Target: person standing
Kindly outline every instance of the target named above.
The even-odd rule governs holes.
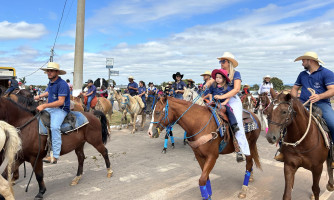
[[[72,95],[73,89],[73,85],[71,84],[69,79],[66,80],[66,81],[70,90],[70,94]]]
[[[185,89],[186,85],[182,80],[182,79],[184,75],[179,72],[175,73],[177,74],[173,74],[172,78],[175,80],[174,85],[173,83],[172,87],[174,91],[174,97],[178,99],[183,99],[184,87]]]
[[[67,73],[59,68],[59,64],[53,62],[49,62],[46,68],[41,68],[47,74],[49,81],[46,91],[40,95],[35,96],[34,99],[38,100],[41,98],[48,97],[47,103],[40,105],[36,108],[39,111],[46,110],[50,115],[50,125],[52,142],[52,146],[53,156],[45,159],[42,161],[49,163],[56,164],[59,158],[60,154],[62,141],[61,142],[61,137],[60,128],[66,116],[70,110],[70,93],[69,88],[67,84],[59,75],[63,75]]]
[[[128,87],[127,86],[128,91],[131,96],[134,96],[138,94],[138,85],[135,81],[134,83],[134,78],[133,76],[129,76],[128,78],[129,82]]]

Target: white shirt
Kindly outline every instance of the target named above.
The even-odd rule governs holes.
[[[269,82],[270,83],[262,83],[259,88],[258,93],[261,94],[265,92],[267,92],[270,97],[270,89],[273,88],[273,84]]]

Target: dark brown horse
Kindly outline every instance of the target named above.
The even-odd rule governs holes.
[[[219,153],[220,142],[224,139],[219,136],[217,137],[212,136],[215,135],[218,127],[208,107],[195,104],[183,100],[179,100],[171,97],[162,97],[157,103],[153,113],[149,134],[153,137],[158,137],[160,132],[163,128],[176,122],[187,132],[187,136],[189,143],[202,170],[201,176],[199,180],[199,184],[202,193],[202,197],[207,198],[205,194],[203,197],[203,191],[206,192],[210,196],[212,195],[209,175],[214,166],[219,154],[228,154],[235,152],[235,149],[233,144],[232,137],[228,137],[229,139],[226,146],[221,153]],[[244,183],[246,183],[239,194],[239,198],[245,198],[247,189],[248,181],[251,175],[251,182],[253,178],[251,174],[254,160],[257,167],[261,169],[261,166],[257,149],[256,142],[260,134],[260,128],[259,128],[246,134],[250,149],[251,155],[246,157],[246,174]],[[253,113],[252,115],[256,120],[258,124],[260,124],[256,116]],[[229,135],[228,127],[226,129],[225,135]],[[181,115],[183,116],[177,121]]]
[[[323,168],[323,164],[327,159],[327,167],[329,178],[327,188],[330,192],[334,190],[333,171],[331,168],[331,160],[328,156],[329,149],[326,146],[323,138],[316,123],[312,120],[308,132],[307,130],[309,119],[309,113],[298,99],[293,97],[289,94],[286,95],[282,93],[275,98],[266,111],[268,115],[269,129],[266,137],[269,143],[275,144],[282,138],[281,152],[284,156],[284,165],[285,187],[283,198],[284,200],[291,199],[291,194],[294,183],[295,174],[299,167],[302,167],[312,172],[313,180],[313,184],[312,189],[315,199],[318,200],[320,191],[319,182]],[[286,129],[285,135],[282,135],[285,129]]]
[[[20,127],[22,144],[22,150],[19,154],[13,170],[14,171],[25,161],[30,162],[34,170],[39,187],[39,192],[35,197],[35,199],[43,199],[43,194],[45,193],[46,189],[43,178],[43,164],[42,159],[46,156],[47,152],[45,149],[47,136],[40,136],[38,132],[38,123],[34,116],[30,111],[11,100],[1,97],[0,100],[0,120],[3,120],[15,127]],[[82,176],[83,170],[83,165],[85,157],[83,149],[86,142],[87,142],[94,146],[102,155],[104,157],[107,169],[107,176],[111,178],[112,172],[108,155],[108,151],[104,145],[107,141],[108,135],[106,124],[106,117],[100,112],[94,114],[99,115],[100,120],[92,114],[88,113],[83,113],[89,121],[89,124],[67,135],[62,135],[62,141],[61,156],[74,150],[75,150],[78,158],[78,168],[76,177],[73,180],[71,185],[76,185]],[[22,127],[25,123],[29,123],[26,126]],[[4,174],[5,178],[6,174]]]

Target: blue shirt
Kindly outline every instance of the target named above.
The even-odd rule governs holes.
[[[175,93],[176,90],[184,90],[184,87],[186,87],[186,85],[182,80],[178,83],[174,82],[172,86],[173,90],[174,89],[173,93],[174,97],[179,99],[183,99],[183,94],[181,93]]]
[[[48,92],[48,103],[51,103],[59,100],[58,97],[61,96],[65,96],[65,98],[64,105],[63,105],[58,108],[65,110],[63,111],[69,112],[70,110],[70,92],[69,88],[67,84],[64,80],[59,77],[58,78],[55,82],[49,82],[46,92]]]
[[[140,94],[144,92],[146,92],[146,87],[139,87],[138,90],[138,94]],[[145,97],[145,95],[142,95],[142,97]]]
[[[138,84],[135,82],[131,82],[133,83],[129,83],[128,86],[129,93],[132,94],[134,93],[137,94],[137,91],[133,89],[129,89],[129,87],[131,87],[138,88]]]
[[[300,99],[302,102],[306,102],[312,94],[307,90],[307,88],[311,88],[315,90],[316,94],[320,94],[326,92],[327,90],[327,86],[332,85],[334,85],[334,73],[328,69],[321,66],[320,66],[317,71],[316,71],[311,74],[307,71],[306,70],[300,73],[295,83],[295,85],[300,86],[302,86],[301,92]],[[330,100],[329,98],[327,99],[322,99],[317,102],[329,103],[330,105]]]
[[[9,80],[11,81],[10,87],[14,88],[18,88],[19,87],[18,84],[17,80],[13,79]]]
[[[96,95],[96,89],[95,85],[91,85],[88,89],[87,94],[91,93],[92,91],[94,92],[90,95],[89,96],[89,97],[93,97],[93,99]]]
[[[241,74],[237,71],[236,70],[233,77],[233,81],[232,79],[231,82],[226,85],[228,85],[227,90],[230,91],[234,89],[234,80],[241,80]]]
[[[214,96],[217,95],[222,95],[227,93],[228,92],[229,92],[228,88],[226,89],[223,88],[225,87],[220,87],[212,85],[209,89],[209,93],[212,94],[212,100],[214,100]],[[217,101],[222,102],[226,99],[220,99]]]

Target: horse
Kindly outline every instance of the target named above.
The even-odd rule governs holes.
[[[241,97],[242,101],[243,110],[244,109],[245,109],[253,112],[254,108],[254,106],[256,103],[254,98],[251,93],[248,93]]]
[[[156,103],[158,99],[158,94],[154,94],[154,93],[152,94],[148,94],[147,98],[146,99],[146,104],[145,113],[148,115],[152,115],[153,110]]]
[[[150,127],[148,133],[152,137],[159,137],[160,132],[164,127],[171,126],[177,122],[187,133],[188,142],[191,147],[202,170],[202,173],[199,180],[199,184],[203,199],[209,199],[212,194],[209,175],[214,166],[219,154],[226,154],[232,153],[236,150],[233,144],[233,137],[230,137],[230,133],[228,127],[223,137],[227,137],[227,143],[225,148],[219,153],[219,147],[224,138],[217,136],[217,130],[218,126],[212,116],[212,113],[208,107],[195,104],[190,102],[168,97],[162,97],[157,103],[154,110]],[[246,133],[247,141],[248,139],[251,155],[246,157],[246,173],[244,183],[239,194],[239,198],[245,198],[248,185],[248,180],[253,181],[253,160],[257,167],[261,169],[261,165],[257,149],[256,142],[260,134],[260,127],[250,132]],[[255,115],[251,113],[252,116],[259,125],[259,121]],[[222,126],[226,127],[226,123]]]
[[[108,81],[103,78],[99,78],[95,80],[94,83],[93,83],[96,88],[101,88],[102,86],[102,85],[106,87],[104,88],[108,88],[109,83],[108,82]]]
[[[267,116],[264,112],[264,111],[268,106],[271,102],[270,98],[269,97],[267,92],[263,92],[265,93],[259,94],[259,100],[258,115],[261,122],[261,124],[262,130],[266,130],[267,132],[268,126],[267,120]]]
[[[126,112],[129,112],[131,116],[133,128],[131,132],[132,134],[137,130],[136,127],[136,123],[137,117],[138,115],[142,115],[141,126],[141,130],[144,130],[144,126],[146,119],[146,114],[144,111],[144,107],[141,105],[140,104],[141,98],[140,100],[136,100],[140,98],[141,97],[136,98],[132,96],[129,94],[124,94],[122,99],[121,97],[121,102],[120,106],[123,110],[123,115],[125,111],[125,115],[126,117]]]
[[[5,199],[10,200],[15,200],[12,188],[12,175],[11,177],[12,171],[12,166],[14,162],[16,153],[20,150],[21,146],[21,140],[15,128],[9,124],[3,121],[0,121],[0,157],[8,160],[7,171],[8,176],[7,180],[5,179],[0,175],[0,193]]]
[[[184,89],[183,98],[184,100],[192,102],[196,99],[196,102],[195,103],[199,105],[204,106],[205,104],[202,97],[198,97],[199,95],[195,89],[196,88],[189,89],[191,88],[186,88]]]
[[[46,189],[43,178],[43,164],[42,159],[46,156],[47,152],[46,146],[47,140],[47,136],[43,135],[39,135],[37,115],[34,116],[29,110],[21,106],[10,99],[2,97],[0,99],[0,120],[3,120],[15,127],[18,127],[21,133],[22,147],[22,151],[19,152],[18,157],[14,164],[13,171],[16,171],[21,164],[25,161],[30,162],[33,168],[39,187],[39,191],[35,198],[36,199],[42,199]],[[113,172],[110,166],[108,151],[105,146],[108,138],[107,120],[104,114],[99,111],[95,111],[94,115],[90,113],[83,113],[90,123],[66,135],[62,135],[62,141],[61,156],[74,150],[75,150],[78,160],[78,168],[76,176],[72,181],[71,185],[76,185],[81,178],[83,171],[83,165],[85,157],[83,149],[84,149],[84,144],[87,142],[94,146],[97,151],[102,155],[105,161],[107,169],[107,177],[110,178]],[[2,176],[7,177],[7,173],[5,171]],[[1,164],[3,161],[2,156],[0,159]]]
[[[278,143],[280,139],[282,139],[281,152],[284,156],[284,167],[285,187],[283,197],[284,200],[291,199],[291,195],[294,184],[295,174],[299,167],[302,167],[312,172],[313,182],[312,189],[315,200],[319,200],[319,195],[320,191],[319,184],[323,167],[323,163],[327,160],[327,168],[329,179],[327,186],[328,191],[334,191],[333,170],[331,167],[331,159],[329,155],[329,150],[326,146],[324,139],[315,121],[310,119],[310,114],[298,99],[293,97],[289,94],[284,94],[282,93],[275,97],[265,112],[268,116],[269,128],[266,137],[269,143],[273,144]],[[283,133],[286,131],[285,136]]]

